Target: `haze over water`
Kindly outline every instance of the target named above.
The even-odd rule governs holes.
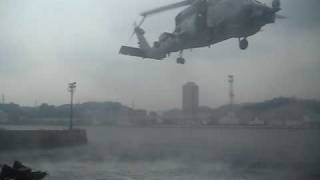
[[[230,128],[104,128],[93,127],[88,129],[89,145],[81,147],[46,150],[7,152],[0,152],[0,162],[11,163],[15,158],[37,169],[47,171],[50,175],[47,180],[65,179],[69,180],[82,179],[112,179],[116,180],[143,179],[165,180],[170,179],[194,179],[198,180],[215,179],[231,180],[236,179],[250,179],[254,180],[271,179],[281,180],[286,179],[316,179],[320,177],[319,173],[320,161],[319,130],[260,129]],[[25,129],[31,127],[20,127]]]

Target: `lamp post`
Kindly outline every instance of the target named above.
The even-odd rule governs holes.
[[[70,119],[69,126],[69,130],[72,130],[73,128],[73,98],[75,90],[77,83],[75,82],[71,83],[69,83],[68,86],[68,90],[70,93]]]
[[[235,98],[234,89],[234,85],[233,87],[234,83],[234,75],[229,75],[228,77],[229,87],[229,91],[230,105],[231,109],[234,104],[234,96]]]
[[[234,75],[229,75],[228,78],[229,86],[229,90],[230,106],[230,117],[233,121],[235,119],[234,108],[234,96],[235,98],[234,89]]]

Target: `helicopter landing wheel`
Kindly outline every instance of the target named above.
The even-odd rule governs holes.
[[[244,50],[248,48],[249,43],[247,39],[245,38],[241,40],[239,37],[239,46],[241,50]]]
[[[185,64],[185,59],[181,57],[179,57],[179,59],[178,57],[176,61],[177,63],[178,64],[183,64],[181,65]]]
[[[181,65],[185,64],[185,59],[183,57],[183,51],[182,49],[179,53],[179,56],[176,61],[178,65],[179,64],[183,64]]]

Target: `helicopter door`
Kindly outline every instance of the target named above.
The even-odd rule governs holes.
[[[175,32],[179,34],[178,35],[191,38],[197,33],[197,16],[196,14],[192,14],[192,15],[185,16],[183,20],[180,22],[176,28]]]

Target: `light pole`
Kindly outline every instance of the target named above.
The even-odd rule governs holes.
[[[77,83],[75,82],[71,83],[69,83],[68,86],[68,90],[70,93],[70,117],[69,130],[72,130],[73,128],[73,98],[75,90]]]
[[[229,90],[230,106],[230,115],[233,120],[234,118],[234,96],[235,98],[234,89],[234,75],[229,75],[228,78],[229,86]]]
[[[234,96],[235,98],[234,89],[234,85],[233,87],[234,83],[234,75],[229,75],[228,77],[229,87],[229,91],[230,105],[231,109],[234,104]]]

